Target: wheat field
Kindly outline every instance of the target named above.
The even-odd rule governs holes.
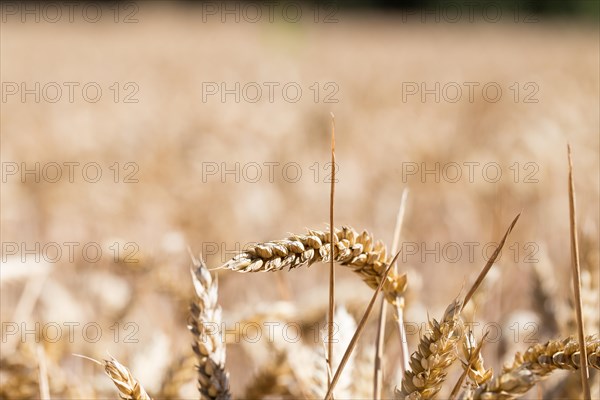
[[[582,361],[572,270],[567,143],[572,150],[582,310],[591,396],[599,399],[600,159],[600,39],[597,21],[509,13],[494,24],[482,19],[437,22],[434,14],[345,10],[296,3],[303,14],[293,23],[276,7],[272,22],[265,11],[257,22],[242,3],[232,3],[233,14],[222,14],[222,2],[199,6],[155,2],[100,6],[101,17],[76,2],[71,22],[65,8],[59,18],[40,5],[27,15],[17,2],[3,7],[1,34],[1,232],[2,236],[0,398],[7,399],[197,399],[325,399],[338,366],[344,364],[332,393],[334,399],[372,399],[377,378],[382,398],[543,399],[584,398],[580,372]],[[331,371],[328,367],[329,264],[335,260],[335,308]],[[335,235],[330,233],[331,113],[335,115]],[[463,301],[516,215],[521,215],[477,291]],[[379,327],[383,324],[381,376],[375,377],[374,360]],[[379,294],[367,319],[360,323],[374,294]],[[387,304],[382,324],[377,319],[383,298]]]

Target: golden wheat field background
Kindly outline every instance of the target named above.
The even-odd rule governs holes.
[[[127,367],[152,398],[199,398],[188,306],[194,299],[188,249],[213,270],[253,243],[280,239],[312,229],[328,231],[331,113],[335,114],[336,148],[335,226],[366,230],[390,248],[402,192],[408,190],[398,258],[398,273],[407,273],[405,320],[409,353],[415,351],[429,317],[439,320],[452,300],[465,294],[514,217],[522,213],[502,252],[464,316],[473,322],[476,341],[491,332],[481,351],[487,367],[500,374],[503,364],[532,344],[578,335],[573,305],[570,249],[567,144],[572,145],[586,335],[598,334],[599,286],[600,78],[598,22],[591,19],[567,19],[507,10],[493,23],[475,12],[473,22],[464,13],[455,23],[446,19],[451,9],[435,8],[430,12],[341,11],[334,7],[298,4],[282,13],[282,4],[275,5],[272,20],[263,7],[260,19],[243,3],[228,3],[233,13],[223,13],[223,4],[124,3],[94,9],[76,1],[72,15],[32,3],[30,15],[17,3],[3,6],[0,65],[2,78],[1,146],[2,168],[1,215],[2,252],[1,291],[2,340],[0,397],[8,399],[44,397],[44,381],[52,398],[115,398],[119,393],[101,366],[76,354],[99,360],[115,358]],[[227,270],[215,271],[227,342],[226,364],[233,397],[300,398],[310,392],[296,382],[324,367],[322,335],[328,304],[329,266],[320,263],[286,272],[242,274]],[[347,268],[336,267],[336,303],[340,306],[337,354],[341,355],[374,291]],[[357,346],[346,376],[348,392],[335,398],[372,398],[373,360],[379,301]],[[388,308],[383,374],[383,398],[391,398],[403,379],[399,372],[400,343],[392,310]],[[528,398],[581,398],[579,373],[558,371],[524,396]],[[438,397],[447,398],[462,369],[457,361]],[[591,373],[592,392],[598,395],[598,374]]]

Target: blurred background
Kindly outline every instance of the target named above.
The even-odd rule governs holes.
[[[278,239],[310,229],[328,229],[331,113],[335,114],[337,171],[334,223],[367,230],[390,247],[401,193],[409,189],[398,270],[409,273],[406,320],[420,326],[430,317],[440,318],[447,305],[473,280],[516,213],[523,212],[471,317],[499,328],[499,337],[484,347],[485,360],[496,369],[533,341],[574,334],[568,300],[571,296],[567,172],[567,142],[572,145],[582,262],[589,289],[590,333],[598,332],[599,194],[599,58],[598,1],[550,2],[534,1],[408,2],[402,8],[388,1],[343,3],[151,2],[104,4],[82,2],[64,3],[2,3],[1,48],[2,264],[1,268],[2,364],[0,395],[4,398],[40,398],[37,377],[40,349],[44,350],[52,396],[56,398],[115,398],[115,388],[99,366],[74,354],[100,359],[114,356],[128,366],[148,391],[158,398],[197,398],[187,320],[192,293],[188,248],[215,269],[250,243]],[[320,264],[286,273],[239,274],[219,271],[220,301],[228,328],[259,313],[305,324],[304,345],[319,348],[309,331],[323,321],[328,297],[328,267]],[[271,362],[268,344],[233,338],[227,346],[232,390],[240,398],[256,372]],[[341,266],[337,276],[337,300],[359,319],[373,291]],[[401,378],[397,376],[398,340],[395,329],[387,329],[384,387],[388,398]],[[539,283],[552,288],[554,322],[541,321]],[[375,313],[357,350],[372,364]],[[408,336],[409,350],[414,351],[419,332]]]

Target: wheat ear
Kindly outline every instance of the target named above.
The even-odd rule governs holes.
[[[124,400],[149,400],[151,399],[139,382],[132,375],[128,368],[118,362],[116,359],[112,358],[111,360],[104,360],[104,366],[106,374],[109,376],[119,391],[119,397]]]
[[[461,301],[455,300],[447,307],[441,322],[434,320],[430,322],[431,333],[422,337],[417,351],[412,354],[410,361],[410,369],[405,371],[400,389],[396,389],[395,398],[399,400],[404,399],[429,399],[439,392],[447,374],[447,368],[458,358],[455,351],[458,342],[462,336],[462,321],[460,317],[462,306]]]
[[[519,397],[528,391],[538,382],[546,378],[555,370],[579,370],[581,356],[578,341],[572,337],[562,340],[549,341],[544,344],[537,344],[529,348],[523,355],[517,352],[513,365],[505,369],[502,374],[488,383],[481,386],[464,398],[476,400],[481,399],[491,400],[512,399]],[[587,358],[587,365],[596,369],[600,369],[600,340],[596,337],[588,336],[586,340]]]
[[[191,323],[188,327],[194,336],[193,350],[198,360],[198,382],[201,399],[205,400],[214,399],[227,400],[231,398],[229,387],[229,376],[225,369],[225,360],[226,356],[225,345],[220,336],[220,328],[222,320],[220,307],[217,302],[218,285],[212,278],[210,273],[203,261],[193,258],[193,263],[191,273],[196,295],[196,301],[191,304]]]
[[[255,272],[278,271],[311,265],[316,262],[326,262],[330,260],[331,252],[330,234],[324,231],[308,230],[307,234],[294,234],[286,239],[267,242],[253,245],[224,264],[221,268],[242,272]],[[344,226],[340,229],[335,229],[337,240],[333,257],[335,262],[353,269],[372,289],[376,289],[381,281],[386,268],[392,258],[388,256],[385,245],[380,241],[375,242],[370,233],[364,231],[360,234],[351,227]],[[398,294],[402,294],[406,287],[406,276],[391,272],[384,283],[383,291],[389,302],[394,303]]]
[[[489,381],[493,375],[493,368],[485,369],[484,364],[483,356],[481,353],[481,345],[485,339],[485,336],[482,340],[480,344],[478,344],[472,331],[470,330],[466,332],[463,338],[462,351],[467,361],[462,362],[463,369],[466,370],[468,376],[476,386],[480,386]]]

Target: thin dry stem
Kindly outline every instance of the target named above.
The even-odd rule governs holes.
[[[575,298],[575,306],[577,318],[578,334],[579,343],[581,348],[583,358],[587,360],[585,341],[585,336],[584,321],[582,315],[581,284],[581,279],[577,230],[575,193],[573,173],[573,168],[570,144],[568,146],[569,182],[569,200],[570,222],[571,252],[574,294]],[[585,362],[580,371],[582,383],[582,388],[585,400],[590,400],[591,398],[589,379],[589,370]]]
[[[333,347],[334,325],[335,301],[335,280],[334,257],[330,257],[329,284],[329,301],[328,324],[328,348],[327,355],[329,371],[333,371]],[[332,114],[331,153],[331,164],[332,170],[330,196],[330,207],[329,211],[330,215],[330,237],[335,239],[334,230],[334,208],[335,186],[335,119],[333,113]],[[328,378],[328,386],[331,384],[330,380]]]
[[[383,382],[383,361],[384,341],[387,311],[387,301],[382,297],[378,322],[378,329],[376,338],[375,351],[373,388],[373,399],[380,399]],[[408,367],[408,352],[404,328],[403,317],[403,310],[404,300],[402,296],[397,296],[395,307],[396,315],[399,329],[400,343],[401,347],[400,352],[401,361],[399,366],[401,375]],[[392,253],[396,252],[398,248],[400,239],[406,204],[408,190],[404,189],[402,195],[395,226],[392,247]],[[393,271],[397,274],[397,262],[393,266]]]
[[[349,359],[366,325],[366,323],[371,312],[378,295],[382,290],[389,274],[392,268],[393,263],[395,262],[400,252],[398,252],[387,267],[364,313],[341,361],[340,364],[335,373],[330,386],[324,400],[328,400],[332,398],[333,391],[343,371],[345,366]]]
[[[482,270],[474,283],[469,291],[466,295],[463,303],[463,307],[467,304],[477,289],[483,281],[485,277],[493,265],[496,259],[500,253],[503,247],[508,236],[514,227],[518,220],[521,214],[519,213],[514,219],[505,233],[498,246]]]

